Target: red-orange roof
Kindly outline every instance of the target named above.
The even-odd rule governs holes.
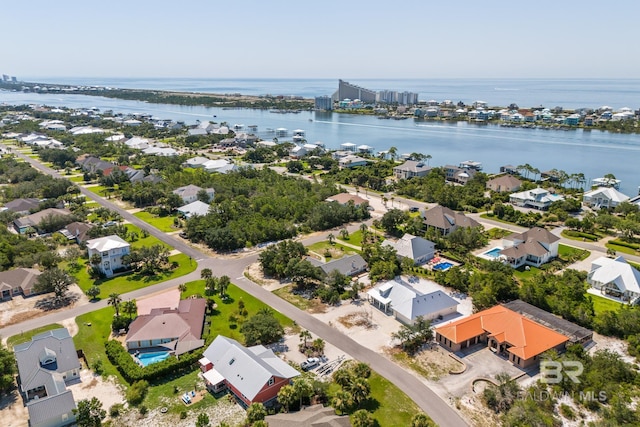
[[[480,335],[487,333],[501,343],[505,342],[512,346],[508,350],[523,359],[528,359],[566,342],[569,338],[529,319],[503,306],[498,305],[436,329],[437,333],[457,344]]]

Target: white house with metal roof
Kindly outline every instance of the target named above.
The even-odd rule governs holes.
[[[96,266],[108,277],[113,277],[114,271],[126,268],[126,264],[123,262],[122,258],[130,253],[130,244],[115,234],[90,240],[86,242],[89,260],[96,254],[100,256],[101,262]]]
[[[72,392],[66,388],[66,384],[72,381],[80,379],[80,371],[81,367],[73,341],[67,329],[59,328],[36,335],[28,342],[14,346],[14,352],[18,369],[20,391],[23,396],[29,415],[29,426],[36,427],[59,427],[69,425],[75,422],[73,411],[76,407]]]
[[[626,261],[622,256],[613,259],[605,257],[601,257],[593,261],[590,272],[587,277],[587,282],[594,288],[599,290],[604,294],[635,303],[640,296],[640,272]]]
[[[426,320],[431,320],[451,314],[456,313],[458,302],[441,290],[437,290],[424,294],[402,281],[397,279],[380,284],[367,292],[368,298],[370,303],[377,308],[388,314],[393,314],[398,321],[411,326],[419,315]]]
[[[204,352],[200,364],[207,387],[213,391],[219,391],[224,384],[244,405],[248,406],[252,403],[259,402],[267,405],[274,402],[281,387],[290,383],[292,379],[300,375],[298,371],[274,354],[272,350],[268,349],[261,345],[246,348],[235,340],[219,335]]]
[[[210,205],[199,200],[196,201],[180,207],[176,210],[181,214],[186,218],[190,218],[193,216],[204,216],[209,213]]]
[[[583,204],[590,207],[598,209],[601,208],[613,208],[617,206],[621,203],[629,200],[630,198],[613,187],[599,187],[595,189],[584,193],[583,198]]]
[[[540,188],[533,189],[510,194],[509,202],[517,206],[534,208],[541,210],[547,210],[552,203],[556,201],[564,200],[563,196],[550,193],[550,191]]]

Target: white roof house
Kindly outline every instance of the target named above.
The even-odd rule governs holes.
[[[126,143],[124,144],[130,148],[143,150],[148,148],[151,141],[148,139],[135,136],[124,142]]]
[[[564,196],[553,194],[546,190],[541,188],[536,188],[534,189],[510,194],[510,202],[518,206],[525,207],[529,207],[544,210],[548,209],[551,204],[556,201],[564,200]]]
[[[412,235],[407,233],[402,236],[402,238],[396,241],[385,240],[382,244],[384,246],[390,246],[394,248],[399,257],[408,258],[414,261],[415,264],[421,264],[428,261],[434,257],[435,251],[435,243],[420,237]]]
[[[409,285],[399,280],[393,280],[380,284],[367,292],[371,304],[387,313],[393,312],[396,319],[406,324],[413,324],[417,317],[421,316],[425,319],[431,320],[451,314],[456,313],[458,302],[439,289],[424,295]]]
[[[587,277],[587,282],[594,288],[600,290],[605,294],[621,298],[622,300],[634,302],[640,297],[640,271],[632,266],[621,256],[614,259],[603,257],[598,258],[592,262],[591,270]]]
[[[596,208],[612,208],[625,201],[629,201],[629,197],[612,187],[600,187],[583,194],[583,203],[588,206]]]
[[[237,168],[235,164],[225,159],[219,159],[215,160],[210,160],[203,164],[203,169],[208,172],[213,172],[222,173],[224,174],[236,170]]]
[[[178,153],[178,151],[170,147],[163,147],[149,146],[149,147],[142,150],[143,153],[146,154],[161,156],[176,156]]]
[[[185,161],[183,164],[184,167],[191,167],[196,168],[203,167],[204,164],[210,161],[208,158],[200,156],[196,156]]]
[[[199,200],[193,202],[178,208],[178,212],[182,214],[187,218],[191,218],[193,216],[202,216],[207,215],[209,211],[210,205]]]
[[[219,335],[203,353],[204,362],[213,366],[205,372],[215,370],[219,375],[212,375],[216,378],[224,378],[232,392],[246,403],[258,401],[260,392],[270,385],[276,384],[281,380],[285,380],[288,384],[288,380],[300,375],[298,371],[274,354],[272,350],[268,349],[261,345],[257,345],[249,348],[243,346],[235,340]]]
[[[113,250],[113,249],[129,247],[131,245],[117,235],[111,235],[90,240],[86,242],[88,249],[103,252]]]

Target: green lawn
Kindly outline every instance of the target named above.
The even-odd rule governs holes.
[[[151,225],[164,232],[171,232],[179,229],[174,227],[174,220],[177,216],[167,216],[161,217],[150,213],[145,211],[141,211],[134,214],[135,216]]]
[[[347,239],[343,239],[338,235],[337,234],[336,238],[356,246],[361,247],[362,243],[362,240],[363,236],[361,231],[359,230],[358,230],[350,234]]]
[[[116,293],[123,294],[138,289],[153,285],[171,279],[189,274],[197,268],[197,263],[190,260],[188,256],[184,254],[179,254],[168,257],[170,262],[177,261],[179,265],[176,269],[161,273],[154,276],[143,276],[137,273],[132,272],[123,275],[108,279],[101,279],[95,280],[90,278],[89,274],[86,267],[86,262],[80,270],[74,274],[76,282],[83,291],[85,291],[95,284],[99,286],[101,290],[99,298],[105,298],[112,293]]]
[[[376,426],[383,427],[410,426],[412,417],[418,413],[422,412],[419,408],[409,397],[393,384],[372,370],[369,380],[371,390],[370,399],[361,407],[372,413],[373,417],[377,422]],[[331,382],[328,392],[329,396],[333,396],[340,388],[337,384]]]
[[[45,326],[28,331],[24,331],[17,335],[12,336],[7,339],[7,347],[11,348],[16,345],[30,341],[32,337],[40,333],[55,329],[62,328],[63,326],[59,324],[50,324]]]
[[[618,245],[614,243],[609,242],[604,245],[609,249],[613,249],[617,252],[619,252],[632,255],[636,255],[638,253],[635,249],[625,246]]]
[[[139,235],[138,240],[131,242],[131,247],[134,248],[147,247],[155,245],[161,245],[168,248],[169,250],[174,249],[164,243],[157,238],[151,235],[149,235],[143,239],[141,229],[136,226],[132,224],[125,224],[129,232],[135,232]]]
[[[358,253],[358,251],[352,248],[342,245],[338,243],[331,244],[327,241],[321,241],[308,246],[307,249],[316,253],[322,256],[324,256],[325,251],[327,250],[331,251],[334,259],[338,259],[344,255]]]
[[[591,253],[587,250],[582,249],[560,244],[559,243],[558,252],[559,256],[565,260],[573,256],[576,256],[578,260],[583,260],[587,258]]]
[[[97,186],[84,187],[88,190],[102,197],[106,197],[107,193],[106,191],[107,187],[100,185],[95,185]],[[113,191],[112,189],[111,192]]]
[[[528,271],[523,267],[518,268],[513,270],[514,274],[515,277],[521,282],[528,279],[533,277],[542,273],[542,270],[538,268],[531,266],[529,266],[529,270]]]
[[[244,343],[244,339],[239,330],[242,322],[248,317],[258,312],[259,310],[268,306],[261,301],[232,284],[227,290],[227,299],[223,300],[217,295],[210,297],[215,300],[217,307],[214,313],[210,318],[210,325],[208,335],[205,339],[208,343],[214,339],[217,335],[223,335]],[[186,283],[187,289],[182,295],[183,299],[192,295],[205,295],[205,280],[197,280]],[[292,320],[278,312],[274,311],[274,315],[285,328],[293,327],[294,325]],[[246,316],[240,315],[238,307],[239,301],[243,301],[247,314]],[[234,327],[228,320],[231,315],[235,315],[238,321]]]
[[[74,176],[66,178],[72,182],[77,183],[85,183],[85,182],[82,175],[78,176]]]
[[[591,294],[587,294],[588,297],[592,299],[596,315],[603,313],[605,311],[619,311],[623,304],[611,300],[606,298]]]
[[[501,219],[496,216],[491,214],[483,213],[484,214],[480,214],[480,217],[485,219],[492,220],[498,222],[505,223],[503,224],[517,225],[517,224],[504,220]]]

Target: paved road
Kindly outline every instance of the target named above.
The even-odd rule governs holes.
[[[81,187],[82,194],[104,206],[121,214],[123,218],[154,236],[160,240],[186,254],[198,263],[198,269],[188,275],[121,295],[124,300],[136,298],[176,286],[180,283],[200,278],[199,271],[203,268],[211,268],[214,275],[227,274],[238,287],[256,297],[290,318],[306,329],[358,360],[367,363],[377,372],[400,388],[405,393],[440,426],[451,427],[469,426],[459,414],[413,374],[405,370],[379,354],[359,344],[347,336],[271,293],[244,277],[243,273],[246,267],[257,259],[257,253],[243,258],[229,259],[213,258],[188,245],[178,237],[168,235],[136,217],[117,205]],[[9,336],[105,307],[108,303],[104,300],[99,302],[72,308],[62,312],[49,315],[0,329],[0,336]],[[27,156],[16,154],[44,173],[63,178],[58,173]],[[309,240],[322,240],[323,236],[315,236]]]

